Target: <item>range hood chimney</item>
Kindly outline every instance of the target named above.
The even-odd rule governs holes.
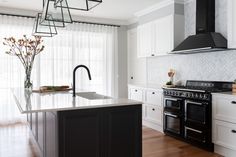
[[[220,33],[216,33],[215,30],[215,0],[196,0],[196,35],[193,35],[188,37],[179,45],[171,52],[174,53],[188,53],[207,52],[212,51],[223,50],[227,49],[227,41]]]

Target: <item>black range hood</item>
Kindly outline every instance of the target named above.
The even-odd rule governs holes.
[[[196,0],[197,5],[196,6],[196,35],[193,35],[188,37],[170,53],[190,53],[205,52],[223,50],[227,49],[227,40],[220,33],[216,33],[215,30],[215,0]]]

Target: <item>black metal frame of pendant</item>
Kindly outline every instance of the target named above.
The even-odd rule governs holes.
[[[47,22],[52,23],[47,26],[42,25],[41,26],[40,21],[42,17],[42,13],[38,13],[35,20],[32,34],[34,36],[50,37],[54,37],[52,36],[57,35],[57,30],[55,26],[54,21],[49,21]],[[49,29],[46,31],[40,31],[40,27],[43,27]],[[50,16],[48,17],[52,19],[52,17]]]
[[[85,6],[84,7],[86,8],[82,8],[81,6],[76,7],[78,6],[73,6],[73,8],[71,3],[70,5],[70,1],[72,0],[68,0],[69,8],[69,9],[76,10],[88,11],[92,9],[98,5],[102,3],[102,0],[84,0]],[[57,1],[55,4],[58,6],[56,7],[61,7],[57,4],[60,4],[58,2],[63,1],[65,0],[57,0]],[[94,5],[89,4],[91,3],[94,3]]]
[[[50,21],[53,21],[56,27],[60,27],[64,28],[66,25],[67,24],[73,23],[73,22],[69,8],[67,1],[68,0],[42,0],[44,1],[43,8],[42,19],[40,23],[42,24],[40,25],[51,26],[50,23],[51,25]],[[57,10],[61,13],[54,15],[50,13],[49,9],[49,5],[55,9],[59,9]],[[68,20],[65,19],[65,13],[68,13]],[[54,17],[57,15],[61,15],[60,16],[59,18]],[[52,18],[49,17],[52,16]]]

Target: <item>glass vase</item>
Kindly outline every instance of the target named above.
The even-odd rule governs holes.
[[[27,68],[25,72],[26,76],[25,77],[24,86],[25,90],[30,91],[31,92],[33,88],[33,84],[31,80],[31,68]]]

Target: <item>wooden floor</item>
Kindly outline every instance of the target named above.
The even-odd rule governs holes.
[[[163,135],[163,134],[154,130],[147,128],[143,128],[143,157],[220,157],[222,156],[209,152],[208,152],[193,146],[181,141],[175,139],[171,137]]]
[[[145,127],[143,129],[143,157],[220,157],[219,155],[205,151],[195,147],[188,144],[174,139],[168,136],[166,136],[161,133]],[[20,124],[5,126],[0,126],[0,157],[38,157],[35,146],[31,141],[30,137],[29,132],[26,125]]]

